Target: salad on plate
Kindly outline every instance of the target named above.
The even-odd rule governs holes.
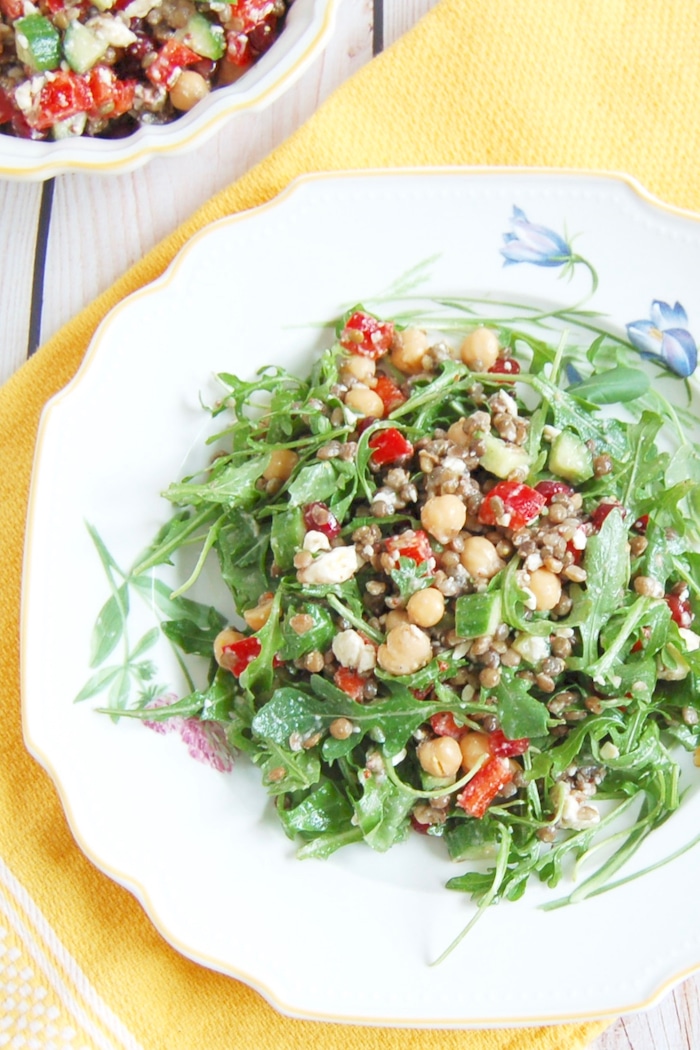
[[[648,321],[631,322],[623,338],[585,313],[510,305],[483,317],[483,299],[398,302],[391,313],[357,303],[337,319],[333,339],[304,378],[269,364],[249,379],[222,372],[220,399],[209,409],[218,426],[206,469],[168,486],[172,516],[128,571],[117,565],[95,526],[89,526],[112,590],[94,626],[92,676],[76,699],[107,693],[105,713],[142,719],[152,730],[180,732],[192,754],[225,771],[240,752],[256,765],[281,825],[304,858],[324,858],[356,842],[383,852],[416,834],[440,839],[460,870],[447,884],[477,902],[473,921],[493,902],[518,899],[534,877],[553,887],[586,864],[585,874],[552,907],[602,892],[645,839],[679,807],[700,744],[700,636],[693,627],[700,587],[698,454],[688,435],[693,416],[664,395],[664,383],[687,383],[696,351],[682,306],[655,301]],[[190,686],[183,696],[154,683],[155,669],[144,656],[162,632],[175,649]],[[106,662],[127,631],[132,593],[151,601],[160,623],[130,647],[122,665]],[[194,599],[187,593],[212,559],[231,599],[226,610]],[[185,554],[192,564],[175,590],[158,573]]]

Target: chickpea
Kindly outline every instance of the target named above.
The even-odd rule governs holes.
[[[461,447],[466,447],[470,444],[470,439],[464,429],[463,424],[465,421],[464,417],[455,422],[448,428],[447,435],[448,439],[455,444]]]
[[[174,108],[181,111],[188,111],[209,94],[210,89],[205,78],[195,71],[191,70],[184,70],[180,75],[169,93],[170,100]]]
[[[244,638],[243,633],[231,628],[225,628],[217,634],[214,640],[213,647],[214,656],[217,663],[226,670],[230,669],[229,665],[230,661],[229,655],[224,652],[225,647],[232,645]]]
[[[410,327],[396,334],[395,343],[390,354],[390,359],[393,365],[406,374],[417,374],[423,371],[423,359],[429,347],[429,340],[426,332],[420,328]]]
[[[463,363],[474,372],[486,372],[496,361],[500,353],[500,347],[496,333],[492,330],[480,326],[466,336],[460,347],[460,353]]]
[[[434,626],[443,618],[445,610],[445,602],[443,594],[436,587],[427,587],[414,593],[408,600],[406,609],[409,621],[419,627],[425,628]]]
[[[481,760],[484,756],[489,754],[489,746],[487,734],[475,731],[465,733],[459,740],[459,744],[461,756],[461,763],[463,767],[467,772],[474,768]]]
[[[403,623],[393,628],[387,635],[385,643],[379,646],[377,653],[377,661],[382,669],[393,675],[405,675],[412,674],[428,664],[433,656],[432,647],[429,637],[418,626],[408,623]]]
[[[404,609],[395,609],[390,611],[386,614],[385,623],[385,630],[388,633],[401,624],[405,624],[409,622],[408,615]]]
[[[548,569],[540,568],[530,573],[529,589],[535,595],[537,611],[547,611],[553,609],[560,601],[562,594],[562,586],[560,578]]]
[[[254,631],[260,630],[265,624],[269,618],[272,607],[273,597],[272,593],[269,592],[261,596],[256,607],[246,610],[243,614],[244,619],[250,628]]]
[[[270,456],[270,460],[262,475],[265,480],[275,480],[285,481],[290,477],[297,463],[299,458],[297,454],[291,450],[282,449],[273,451]]]
[[[382,418],[384,411],[384,404],[379,395],[369,388],[361,384],[350,389],[345,397],[345,404],[354,412],[365,417],[370,416],[378,418]]]
[[[365,356],[357,355],[352,355],[342,360],[340,368],[341,378],[346,383],[348,379],[353,380],[366,384],[375,377],[376,365],[373,359]]]
[[[462,565],[473,579],[490,579],[503,569],[505,564],[499,556],[495,545],[484,536],[470,535],[464,541],[463,549],[460,554],[460,558]]]
[[[417,746],[416,753],[420,764],[423,770],[431,776],[443,778],[454,776],[462,764],[462,754],[459,743],[451,736],[440,736],[424,741]]]
[[[460,497],[452,494],[430,497],[424,505],[421,511],[421,522],[426,531],[430,533],[439,543],[446,544],[456,537],[464,526],[466,519],[466,508]]]

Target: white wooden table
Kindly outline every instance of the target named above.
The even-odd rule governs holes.
[[[335,33],[327,49],[297,83],[263,113],[236,119],[234,135],[229,124],[195,152],[179,158],[158,158],[136,172],[107,178],[80,174],[64,175],[46,184],[0,181],[0,383],[9,377],[34,350],[208,198],[261,160],[311,115],[333,89],[412,26],[438,0],[343,0]],[[687,981],[652,1011],[630,1016],[615,1023],[593,1044],[592,1050],[695,1050],[700,1046],[700,977]],[[126,224],[113,221],[113,217],[135,207],[139,221]]]

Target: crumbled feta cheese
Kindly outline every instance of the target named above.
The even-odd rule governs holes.
[[[85,25],[92,30],[100,41],[104,42],[111,46],[119,48],[128,46],[137,40],[136,34],[132,32],[124,22],[119,19],[107,14],[102,14],[88,20]]]
[[[607,761],[617,759],[620,754],[619,748],[610,741],[606,741],[600,748],[600,757]]]
[[[333,639],[332,648],[335,657],[342,666],[354,669],[361,673],[372,670],[376,665],[376,648],[372,643],[365,641],[357,631],[349,629],[338,633]]]
[[[571,540],[572,547],[576,550],[584,550],[587,545],[587,535],[583,527],[577,527]]]
[[[19,84],[15,90],[14,97],[15,102],[24,115],[32,112],[38,105],[41,91],[45,84],[47,79],[45,75],[35,76],[24,82]]]
[[[322,532],[314,530],[309,530],[305,535],[303,543],[303,549],[312,553],[316,553],[322,551],[327,551],[331,549],[328,537]]]
[[[297,571],[297,579],[300,583],[313,584],[324,584],[341,583],[351,579],[361,566],[362,563],[354,546],[338,546],[329,551],[322,553],[307,566]]]
[[[581,792],[573,791],[569,789],[564,800],[559,823],[562,828],[574,830],[583,830],[596,826],[600,821],[600,814],[596,806],[589,801],[586,795]]]
[[[145,18],[151,10],[162,5],[162,0],[132,0],[124,10],[126,15],[130,18]],[[109,1],[111,6],[112,0]]]
[[[685,643],[687,652],[695,651],[700,648],[700,637],[693,631],[688,628],[679,627],[679,633]]]
[[[536,665],[541,661],[550,655],[550,645],[548,637],[543,637],[531,635],[525,632],[519,632],[513,642],[512,647],[524,660],[532,666]]]
[[[455,456],[445,456],[441,465],[443,469],[453,474],[462,474],[466,472],[466,464],[463,459]]]

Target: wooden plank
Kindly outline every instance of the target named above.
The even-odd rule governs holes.
[[[3,217],[0,226],[0,317],[0,383],[4,382],[25,361],[27,352],[36,229],[41,199],[41,183],[0,182],[0,213]]]
[[[234,118],[216,136],[191,153],[177,157],[157,158],[135,173],[106,177],[77,174],[67,175],[57,181],[48,265],[51,276],[45,295],[42,334],[44,340],[105,289],[131,265],[203,203],[258,162],[302,124],[335,87],[371,58],[371,2],[340,4],[337,28],[326,50],[287,93],[262,112]]]

